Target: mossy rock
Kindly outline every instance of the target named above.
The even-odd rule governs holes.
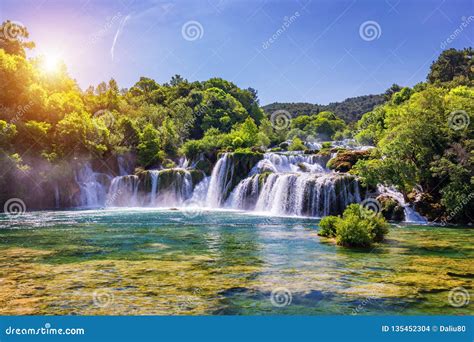
[[[168,168],[170,169],[176,167],[176,163],[173,160],[169,159],[165,159],[162,164],[163,168],[168,169]]]
[[[407,196],[409,202],[412,203],[415,210],[430,221],[434,221],[444,218],[442,216],[446,214],[443,206],[439,203],[439,199],[434,198],[431,194],[423,192],[422,193],[416,192],[410,192]],[[456,223],[454,220],[452,223]]]
[[[279,148],[282,150],[286,151],[288,149],[289,145],[287,142],[283,142],[279,144]]]
[[[346,150],[342,152],[338,152],[335,157],[328,161],[327,167],[334,170],[338,172],[348,172],[355,165],[358,160],[368,159],[371,151],[350,151]]]
[[[259,188],[261,188],[264,184],[270,174],[272,174],[273,173],[268,171],[266,172],[260,173],[258,176]]]
[[[195,169],[203,172],[207,175],[209,175],[211,174],[213,165],[212,164],[210,160],[206,158],[204,158],[199,160],[198,160],[196,164],[195,165]]]
[[[204,178],[205,177],[205,173],[203,171],[199,170],[192,169],[187,171],[191,172],[190,173],[192,178],[193,187],[194,186],[201,182]]]
[[[185,170],[179,169],[166,169],[161,171],[160,170],[159,179],[159,186],[161,191],[165,191],[171,188],[173,188],[173,183],[177,180],[177,176],[178,174],[182,176],[183,178],[185,175]]]
[[[239,182],[248,177],[250,171],[263,157],[263,153],[247,151],[237,151],[229,154],[232,171],[228,173],[233,177],[227,180],[228,184],[228,193],[224,194],[223,198],[226,199],[228,195],[235,187]]]
[[[381,205],[381,213],[387,220],[396,221],[400,222],[404,220],[405,216],[403,207],[394,199],[391,197],[382,195],[377,197],[377,199]]]

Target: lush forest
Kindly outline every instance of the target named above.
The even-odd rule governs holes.
[[[265,112],[269,115],[277,110],[286,110],[294,117],[305,115],[317,114],[324,111],[329,111],[334,113],[337,117],[343,119],[346,123],[356,122],[366,113],[373,110],[377,106],[383,104],[390,95],[392,91],[396,90],[398,86],[394,85],[384,94],[370,95],[366,95],[349,98],[339,102],[332,102],[327,105],[323,105],[307,103],[273,103],[262,107]]]
[[[27,58],[28,51],[35,48],[26,28],[15,26],[15,37],[0,37],[0,189],[0,200],[36,191],[44,192],[52,180],[63,180],[63,184],[73,178],[75,163],[88,159],[100,167],[114,170],[113,161],[121,155],[131,159],[137,169],[174,167],[182,156],[195,160],[205,155],[208,162],[214,163],[219,152],[230,151],[299,150],[306,149],[305,141],[322,141],[353,138],[362,143],[376,146],[368,156],[354,162],[348,169],[361,178],[366,186],[372,187],[379,183],[397,186],[429,219],[455,222],[467,218],[473,211],[472,195],[474,187],[472,116],[474,112],[474,72],[473,49],[445,50],[432,65],[426,81],[411,88],[394,85],[385,94],[363,96],[324,106],[301,104],[273,104],[264,109],[260,106],[256,90],[240,88],[231,82],[218,78],[201,81],[189,81],[179,75],[174,76],[168,83],[160,84],[148,77],[141,77],[130,89],[121,89],[114,79],[81,90],[64,65],[55,72],[44,71],[42,57]],[[275,112],[282,109],[290,111],[295,118],[290,119]],[[2,32],[5,25],[17,25],[7,21],[2,24]]]

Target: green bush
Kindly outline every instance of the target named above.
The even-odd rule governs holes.
[[[302,151],[307,149],[302,140],[297,137],[295,137],[292,141],[290,146],[288,148],[289,151]]]
[[[349,247],[368,247],[374,242],[379,242],[383,241],[384,237],[388,232],[388,224],[381,215],[363,207],[358,204],[351,204],[344,211],[342,218],[337,216],[328,216],[322,219],[320,223],[320,230],[317,235],[328,237],[335,237],[338,245]]]
[[[368,228],[364,220],[360,220],[355,216],[350,216],[346,218],[339,221],[336,226],[336,244],[349,247],[369,247],[372,243]]]
[[[335,237],[336,235],[336,225],[340,220],[340,218],[336,216],[327,216],[323,218],[322,218],[319,224],[320,228],[318,235],[326,237]]]

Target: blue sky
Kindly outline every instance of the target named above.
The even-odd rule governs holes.
[[[441,46],[460,48],[474,46],[474,2],[470,0],[430,0],[410,1],[386,0],[357,1],[352,0],[322,1],[294,0],[269,1],[231,0],[169,1],[109,0],[105,1],[81,0],[77,1],[39,0],[34,1],[2,0],[0,4],[0,18],[21,22],[29,28],[31,39],[37,43],[36,53],[58,55],[64,60],[72,77],[76,79],[82,88],[114,77],[121,87],[130,87],[142,76],[148,76],[163,84],[175,74],[179,74],[191,81],[219,77],[231,80],[239,86],[257,88],[262,105],[274,102],[307,102],[324,104],[354,96],[384,92],[392,83],[411,86],[425,79],[430,64],[442,50]],[[183,25],[189,22],[197,29],[197,36],[183,34]],[[374,28],[374,36],[370,35],[370,27]],[[368,31],[360,30],[368,24]]]

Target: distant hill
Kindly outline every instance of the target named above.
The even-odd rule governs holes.
[[[377,95],[367,95],[349,98],[341,102],[336,102],[324,105],[305,103],[273,103],[262,107],[265,112],[270,115],[272,113],[277,110],[286,110],[291,113],[293,117],[304,115],[316,114],[322,111],[330,111],[347,122],[351,122],[358,121],[363,114],[372,110],[376,106],[385,102],[385,98],[383,94]]]

